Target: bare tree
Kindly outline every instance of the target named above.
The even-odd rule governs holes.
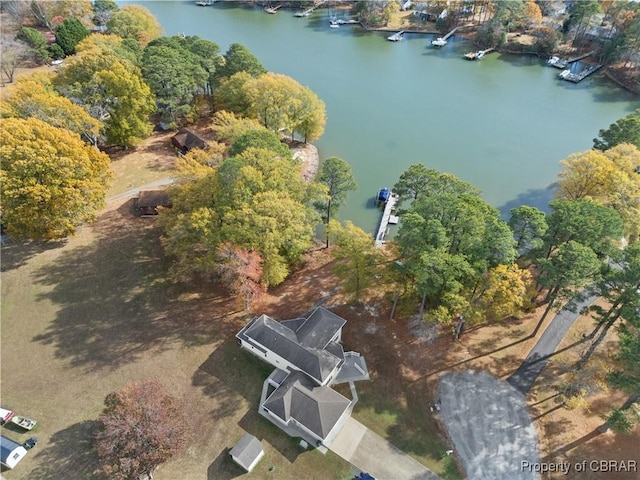
[[[2,4],[2,9],[7,12],[10,18],[15,22],[15,27],[20,28],[24,25],[26,17],[31,14],[30,9],[31,0],[5,0]]]
[[[14,79],[14,74],[16,69],[28,56],[28,50],[25,44],[4,36],[0,40],[0,81],[3,85],[6,83],[12,83]]]

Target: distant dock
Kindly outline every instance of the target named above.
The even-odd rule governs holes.
[[[432,46],[441,47],[447,44],[447,40],[462,26],[459,26],[454,28],[448,33],[442,37],[439,37],[431,42]]]
[[[314,5],[306,10],[298,12],[295,13],[294,16],[299,17],[306,17],[312,14],[315,9],[319,7],[323,4],[328,0],[319,0],[314,3]]]
[[[375,238],[375,247],[381,247],[385,242],[385,238],[390,224],[398,224],[398,217],[392,214],[395,209],[398,199],[397,195],[392,192],[390,192],[385,203],[383,214]]]
[[[483,50],[479,50],[475,52],[470,52],[464,55],[465,58],[469,60],[477,60],[482,58],[488,53],[494,50],[494,48],[490,48]]]
[[[581,81],[585,78],[599,70],[604,66],[599,64],[597,65],[592,65],[582,71],[578,73],[573,73],[569,70],[564,70],[559,74],[559,78],[570,82],[577,83]]]
[[[387,40],[394,42],[404,40],[404,36],[405,30],[398,32],[388,37],[387,36]]]
[[[567,58],[567,59],[556,56],[550,57],[547,61],[547,65],[550,66],[561,69],[565,69],[570,64],[583,59],[595,53],[592,51],[572,58]]]

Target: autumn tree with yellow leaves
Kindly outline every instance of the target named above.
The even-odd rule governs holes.
[[[632,144],[623,143],[604,151],[594,150],[572,154],[566,159],[561,162],[563,169],[559,174],[558,188],[556,194],[558,198],[571,200],[583,198],[589,198],[596,202],[610,207],[618,212],[624,221],[625,227],[625,233],[631,240],[636,239],[640,236],[640,175],[637,171],[640,167],[640,150]]]
[[[101,123],[80,106],[73,103],[68,99],[58,94],[51,85],[51,75],[35,75],[18,79],[6,100],[0,103],[0,116],[5,118],[12,117],[25,119],[36,118],[55,127],[63,128],[78,134],[87,142],[96,145],[101,127]]]
[[[105,194],[109,177],[109,158],[94,147],[85,144],[77,134],[66,129],[54,127],[38,119],[7,118],[0,120],[0,173],[2,213],[2,222],[12,236],[43,240],[58,239],[72,235],[79,224],[93,220],[98,209],[104,205]]]

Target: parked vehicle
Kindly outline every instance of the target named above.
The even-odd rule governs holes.
[[[37,444],[37,439],[33,437],[31,437],[24,442],[22,446],[26,449],[28,450],[36,446]]]
[[[7,422],[14,416],[14,412],[11,411],[6,409],[0,408],[0,424],[3,425]]]

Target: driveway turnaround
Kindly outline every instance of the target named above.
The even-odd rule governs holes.
[[[362,471],[370,474],[378,480],[437,480],[441,478],[408,455],[403,452],[353,418],[349,418],[337,437],[328,447],[332,451]]]
[[[455,450],[465,467],[468,480],[532,480],[538,478],[538,474],[533,471],[539,464],[539,454],[537,450],[537,436],[526,406],[523,395],[511,385],[484,372],[465,371],[461,373],[448,373],[442,376],[439,383],[439,415],[446,426]]]

